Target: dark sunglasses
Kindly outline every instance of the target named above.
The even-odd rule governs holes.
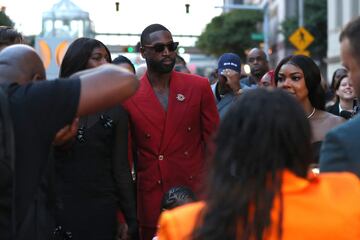
[[[144,45],[143,47],[152,48],[156,51],[154,52],[163,52],[165,49],[165,47],[170,51],[172,52],[176,50],[179,44],[179,42],[171,42],[167,44],[159,43],[158,43],[154,45]]]

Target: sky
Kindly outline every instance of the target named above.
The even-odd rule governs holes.
[[[150,24],[155,23],[159,23],[165,26],[174,34],[200,35],[205,28],[206,24],[210,22],[213,17],[221,14],[221,9],[214,7],[222,5],[223,0],[71,0],[82,9],[89,12],[91,20],[94,22],[96,32],[121,33],[141,33],[144,28]],[[41,33],[41,27],[42,13],[51,9],[52,6],[60,0],[0,0],[0,5],[6,6],[6,14],[16,23],[15,28],[25,35],[35,35]],[[100,40],[111,43],[115,41],[119,43],[119,38],[130,39],[122,37],[108,37]],[[185,4],[190,4],[190,13],[186,15],[185,8]],[[188,42],[183,45],[193,45],[194,42],[190,39],[182,39]],[[119,11],[116,11],[115,2],[119,2]]]

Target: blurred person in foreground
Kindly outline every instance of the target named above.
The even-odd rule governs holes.
[[[34,239],[38,240],[49,239],[54,229],[53,214],[55,209],[47,204],[50,197],[48,194],[42,195],[37,194],[42,184],[43,171],[49,163],[49,157],[50,149],[57,131],[66,125],[72,122],[75,117],[90,114],[114,106],[134,94],[138,86],[138,81],[134,75],[118,67],[108,64],[102,66],[95,69],[79,72],[71,76],[69,80],[39,81],[46,79],[44,66],[39,56],[34,49],[25,45],[17,44],[4,48],[0,53],[0,82],[6,89],[9,102],[9,109],[13,125],[16,155],[15,160],[15,200],[11,199],[11,194],[4,194],[12,189],[11,179],[7,179],[5,174],[1,174],[1,184],[0,207],[1,211],[0,218],[0,233],[1,239]],[[16,228],[12,228],[12,224],[16,224]],[[47,222],[41,222],[45,217]],[[14,208],[10,205],[14,202]]]
[[[211,160],[208,181],[207,197],[205,201],[190,204],[162,213],[158,234],[159,240],[200,240],[236,239],[247,240],[280,239],[284,240],[303,239],[311,240],[328,239],[360,239],[360,206],[358,202],[360,198],[360,185],[357,177],[350,173],[328,173],[308,178],[308,166],[311,161],[311,129],[304,110],[293,97],[281,90],[256,89],[242,94],[222,121],[215,141],[216,147],[215,154]]]
[[[320,167],[320,171],[326,172],[335,171],[348,171],[356,173],[360,178],[360,159],[359,155],[360,143],[360,117],[356,115],[353,119],[333,130],[327,134],[321,150]],[[340,54],[342,63],[347,70],[355,92],[355,94],[359,99],[360,95],[360,17],[358,17],[351,21],[350,21],[342,31],[340,35]]]
[[[161,206],[161,200],[164,193],[174,186],[186,186],[196,193],[202,181],[205,163],[205,148],[208,141],[218,126],[219,118],[209,83],[207,79],[196,75],[177,72],[173,70],[175,64],[176,52],[178,43],[173,40],[171,32],[161,24],[151,24],[142,31],[141,38],[141,55],[146,60],[147,70],[140,80],[140,87],[136,94],[122,104],[129,113],[131,127],[137,151],[137,196],[138,216],[142,240],[151,240],[155,234]]]

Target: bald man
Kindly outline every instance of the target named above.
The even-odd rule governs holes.
[[[10,113],[12,119],[15,138],[15,150],[16,154],[15,161],[15,208],[16,232],[11,232],[11,199],[3,193],[11,187],[11,179],[0,184],[5,189],[0,189],[0,239],[34,239],[38,240],[49,239],[52,229],[50,224],[42,225],[35,216],[46,214],[52,210],[42,206],[37,193],[40,184],[43,171],[47,164],[51,144],[57,131],[72,121],[77,116],[86,115],[103,110],[116,105],[134,94],[138,86],[138,81],[133,74],[117,66],[108,64],[94,69],[84,71],[76,74],[69,81],[58,81],[60,80],[35,82],[45,78],[45,72],[42,61],[33,49],[25,45],[13,45],[3,49],[0,53],[0,85],[7,91]],[[1,172],[10,170],[1,167]]]
[[[252,48],[249,52],[247,56],[247,63],[249,64],[251,72],[249,76],[241,79],[240,83],[243,89],[244,88],[253,88],[258,86],[260,82],[260,80],[265,73],[269,71],[269,66],[267,56],[265,52],[261,49],[257,48]]]

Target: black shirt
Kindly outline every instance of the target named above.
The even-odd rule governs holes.
[[[80,93],[80,79],[66,80],[61,80],[47,81],[21,86],[17,84],[13,84],[9,86],[9,97],[10,113],[12,117],[15,135],[15,148],[16,152],[15,165],[15,181],[16,185],[15,190],[15,201],[17,228],[19,228],[27,213],[28,209],[34,198],[40,183],[41,176],[47,163],[51,144],[57,131],[72,121],[75,116],[78,105]],[[30,234],[29,239],[32,238]]]

